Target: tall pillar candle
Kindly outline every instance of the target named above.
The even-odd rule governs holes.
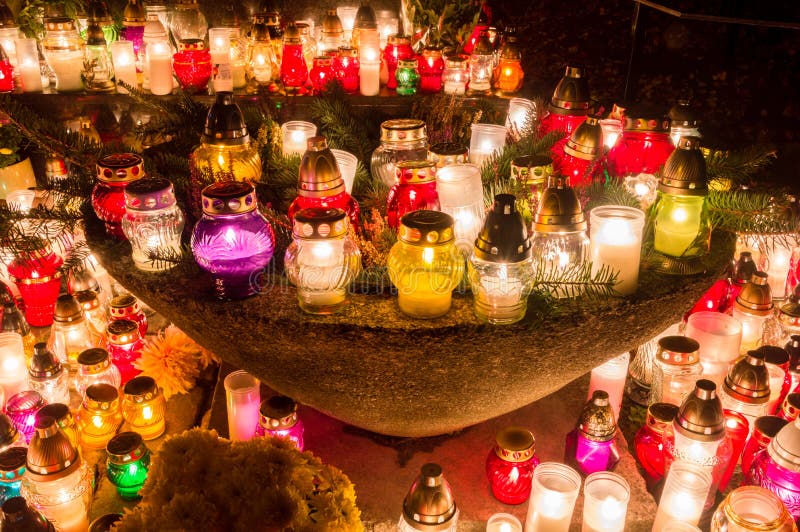
[[[42,80],[40,63],[38,54],[37,41],[35,38],[20,38],[16,44],[17,56],[19,65],[18,70],[23,92],[42,92]]]
[[[587,400],[591,399],[592,395],[595,390],[603,390],[607,392],[609,396],[609,402],[615,415],[615,420],[619,420],[619,414],[625,386],[630,358],[630,353],[626,352],[593,369],[591,375]]]
[[[215,92],[233,92],[233,79],[231,59],[231,48],[230,29],[226,27],[216,27],[208,29],[209,45],[213,69],[212,72],[212,85]]]
[[[168,44],[164,41],[150,44],[147,46],[146,53],[149,67],[150,83],[150,90],[153,95],[167,95],[171,93],[173,89],[172,54]]]
[[[135,58],[132,41],[121,40],[110,43],[109,48],[111,52],[117,84],[117,93],[126,94],[129,92],[118,84],[123,82],[135,88],[138,86],[135,62]]]
[[[606,267],[618,273],[615,289],[620,295],[629,295],[635,292],[638,285],[638,275],[641,252],[642,234],[644,223],[644,212],[638,209],[622,206],[601,206],[593,209],[590,213],[590,251],[593,277],[601,268]]]
[[[239,370],[228,375],[224,380],[228,418],[229,436],[230,441],[245,441],[251,439],[255,434],[259,419],[260,397],[260,381],[245,371]]]

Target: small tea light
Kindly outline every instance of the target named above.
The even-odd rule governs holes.
[[[135,432],[122,432],[110,439],[106,447],[107,454],[106,471],[109,479],[123,500],[139,500],[139,492],[144,485],[150,465],[150,452],[144,443],[141,435]]]
[[[138,86],[135,61],[135,56],[132,41],[122,40],[110,42],[109,47],[112,57],[115,75],[117,83],[123,82],[135,88]],[[123,94],[128,94],[127,90],[118,85],[117,92]]]
[[[137,376],[129,381],[123,388],[122,414],[128,428],[141,435],[144,440],[152,440],[162,435],[165,430],[166,399],[154,379],[148,376]]]
[[[509,133],[513,135],[519,136],[525,132],[530,128],[530,124],[536,117],[536,107],[533,101],[523,98],[512,98],[509,102],[509,107],[506,120],[506,127]]]
[[[44,399],[38,392],[31,390],[25,390],[10,397],[7,402],[5,409],[6,413],[17,430],[23,437],[26,443],[29,443],[35,431],[36,412],[45,405]]]
[[[613,118],[599,120],[599,122],[603,135],[603,141],[605,148],[610,149],[615,145],[617,140],[622,133],[622,123],[619,119]]]
[[[304,448],[304,424],[298,416],[296,402],[287,396],[274,396],[261,402],[259,413],[259,425],[256,431],[256,435],[278,437],[286,439],[294,443],[301,452]]]
[[[302,156],[305,152],[307,148],[307,139],[316,135],[317,130],[317,126],[312,123],[301,121],[290,121],[281,125],[283,144],[283,156],[296,155]]]
[[[497,513],[492,515],[487,522],[486,532],[522,532],[523,529],[519,519],[512,515],[507,513]]]
[[[615,289],[620,295],[629,295],[635,292],[638,285],[638,279],[641,251],[642,235],[645,217],[643,210],[622,206],[601,206],[590,210],[590,255],[592,263],[592,275],[596,275],[601,268],[607,267],[614,271],[619,272]]]
[[[470,153],[469,155],[470,161],[481,169],[485,163],[489,159],[497,152],[503,149],[507,132],[505,126],[489,124],[474,124],[471,126]]]
[[[120,408],[119,390],[108,384],[102,383],[89,386],[86,390],[86,394],[77,415],[81,441],[83,447],[92,450],[105,448],[109,441],[113,437],[123,418]]]
[[[587,476],[584,485],[584,499],[582,532],[623,532],[625,528],[625,522],[628,504],[630,497],[630,487],[626,480],[619,474],[608,472],[597,472]]]

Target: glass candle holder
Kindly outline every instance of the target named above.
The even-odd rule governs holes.
[[[726,433],[731,442],[732,452],[731,459],[720,480],[719,485],[720,491],[725,491],[732,476],[736,466],[739,462],[747,439],[750,432],[749,421],[741,414],[735,411],[724,409],[725,421],[725,427]]]
[[[398,290],[398,302],[401,312],[413,318],[425,319],[438,317],[448,312],[451,305],[452,291],[463,277],[464,267],[463,258],[455,246],[452,217],[442,212],[422,210],[409,213],[402,218],[397,242],[390,251],[387,262],[388,271],[391,281]]]
[[[94,348],[83,351],[78,357],[78,369],[75,388],[82,397],[89,386],[94,384],[106,383],[118,389],[121,385],[121,376],[119,371],[116,366],[112,363],[106,350],[101,348]]]
[[[122,153],[105,156],[97,162],[97,182],[92,192],[92,205],[97,216],[104,222],[107,233],[118,238],[125,238],[121,225],[125,212],[125,189],[128,184],[145,176],[143,159],[138,155],[131,153]]]
[[[139,330],[139,334],[142,338],[146,336],[148,329],[148,324],[147,317],[138,300],[132,294],[122,294],[113,298],[109,305],[109,309],[110,321],[121,320],[130,320],[136,322]]]
[[[27,442],[25,438],[16,427],[14,423],[8,415],[4,413],[0,413],[0,453],[10,448],[19,447],[26,447]]]
[[[797,530],[793,519],[784,506],[781,500],[772,493],[764,488],[753,486],[742,486],[729,493],[725,499],[718,507],[711,519],[711,532],[720,532],[734,530],[745,532],[754,531],[789,532]]]
[[[782,418],[775,416],[762,416],[755,419],[749,439],[748,439],[741,456],[741,469],[743,474],[747,475],[751,468],[753,461],[758,454],[766,449],[771,441],[785,425],[790,422]]]
[[[0,452],[0,506],[9,499],[20,496],[21,481],[26,469],[26,463],[27,449],[24,447],[13,447]]]
[[[630,486],[622,476],[614,473],[604,472],[596,472],[587,476],[584,483],[584,499],[582,532],[623,532],[625,528],[625,522],[627,511],[627,507],[630,497]]]
[[[457,507],[449,484],[443,475],[441,466],[434,463],[427,463],[422,466],[420,474],[410,488],[404,499],[402,513],[397,526],[398,532],[424,532],[433,528],[441,532],[456,532],[458,523],[459,511]]]
[[[371,61],[364,59],[363,54],[360,62],[359,79],[359,90],[361,95],[366,96],[377,96],[380,91],[380,67],[381,63],[378,61]]]
[[[506,128],[513,137],[518,138],[523,134],[531,130],[531,124],[536,118],[537,113],[535,104],[533,101],[523,98],[510,98],[509,105],[506,121]]]
[[[454,164],[437,170],[436,175],[436,188],[438,192],[440,210],[452,216],[454,220],[454,233],[457,247],[464,252],[470,252],[483,223],[485,212],[483,201],[483,187],[480,174],[480,170],[477,166],[469,164]]]
[[[147,67],[149,75],[149,89],[152,94],[157,95],[167,95],[171,93],[174,87],[172,69],[173,52],[166,37],[158,39],[147,43],[146,54]]]
[[[41,249],[22,254],[14,258],[8,266],[8,274],[17,287],[24,303],[25,319],[30,326],[39,327],[49,326],[53,321],[53,314],[61,283],[61,273],[59,269],[63,263],[63,259],[54,252],[50,246],[46,244]]]
[[[522,53],[516,37],[512,35],[505,42],[500,49],[499,56],[494,72],[494,87],[498,90],[501,95],[510,95],[516,93],[522,88],[524,77],[524,72],[521,65],[522,57]]]
[[[616,429],[613,413],[608,400],[608,395],[605,391],[597,390],[583,408],[578,421],[576,428],[567,435],[566,440],[564,459],[567,463],[585,475],[600,471],[609,471],[615,468],[620,459],[620,455],[615,441]]]
[[[56,355],[61,363],[67,366],[71,374],[75,372],[77,364],[77,357],[79,353],[86,349],[94,347],[93,338],[79,303],[72,295],[62,294],[58,298],[54,313],[54,320],[47,343],[47,349]]]
[[[401,161],[396,163],[396,179],[387,196],[387,220],[390,227],[397,230],[400,224],[400,219],[407,213],[419,210],[440,210],[440,206],[436,183],[436,167],[434,162],[428,161]]]
[[[784,425],[769,443],[765,452],[757,453],[750,467],[745,473],[743,484],[748,485],[760,486],[767,489],[778,497],[795,520],[800,516],[800,465],[800,447],[797,442],[800,441],[800,422],[796,421]]]
[[[487,522],[486,528],[486,532],[522,532],[523,528],[521,522],[513,515],[506,513],[496,513],[491,516]]]
[[[590,255],[592,262],[592,275],[596,275],[604,267],[618,272],[615,290],[621,295],[629,295],[635,292],[638,284],[638,276],[641,251],[642,234],[644,225],[644,212],[639,209],[621,206],[603,206],[593,208],[590,213]]]
[[[32,37],[30,38],[19,38],[16,42],[16,49],[18,62],[17,73],[18,71],[22,92],[41,92],[43,88],[38,48],[36,39]]]
[[[81,75],[84,60],[83,43],[72,19],[56,17],[45,20],[45,33],[42,42],[42,50],[48,65],[55,75],[56,81],[55,89],[60,92],[71,92],[83,90],[83,83]]]
[[[654,403],[648,406],[645,424],[639,430],[634,437],[634,447],[637,460],[644,470],[648,486],[655,486],[665,476],[666,462],[664,444],[664,434],[673,421],[678,411],[678,406],[668,403]]]
[[[107,308],[100,301],[98,294],[93,290],[84,290],[76,292],[74,296],[82,310],[94,344],[100,346],[105,346],[106,341],[105,337],[108,320],[107,313]]]
[[[564,144],[554,145],[552,152],[553,164],[557,173],[564,175],[571,186],[587,186],[597,182],[605,180],[604,163],[604,154],[602,140],[602,131],[595,116],[588,116],[572,133]]]
[[[468,147],[460,143],[454,142],[441,142],[431,146],[429,150],[429,159],[436,162],[437,169],[440,169],[449,166],[467,164],[469,152]],[[437,191],[441,185],[437,182]]]
[[[387,45],[389,36],[396,34],[399,30],[399,21],[396,11],[388,10],[380,10],[376,12],[376,19],[377,27],[380,38],[380,47],[383,48]]]
[[[138,324],[132,320],[120,319],[109,323],[107,331],[109,357],[115,366],[119,369],[123,386],[142,371],[134,366],[141,354],[144,344],[139,332]]]
[[[39,393],[33,390],[25,390],[9,397],[6,402],[5,408],[5,412],[21,436],[25,443],[29,443],[35,431],[36,413],[45,405],[45,401]]]
[[[328,9],[323,17],[319,43],[320,53],[325,53],[329,51],[335,51],[340,47],[346,45],[343,26],[335,10]]]
[[[46,403],[58,403],[69,404],[70,400],[69,391],[69,371],[64,368],[56,356],[46,348],[46,343],[37,343],[34,348],[34,355],[28,369],[28,383],[31,389],[37,391]],[[2,338],[0,338],[0,349],[2,342]],[[14,333],[2,333],[6,334],[16,334]]]
[[[26,359],[22,336],[15,332],[1,332],[0,337],[0,389],[10,396],[24,390],[28,387],[26,367]]]
[[[525,530],[532,532],[568,532],[572,519],[574,508],[582,483],[581,478],[577,471],[563,464],[552,462],[546,462],[538,465],[534,471],[530,503],[528,507]]]
[[[261,402],[259,410],[259,420],[255,435],[284,438],[294,443],[300,451],[304,451],[304,425],[297,413],[297,404],[290,398],[284,396],[276,395]]]
[[[130,184],[125,191],[126,213],[122,220],[122,230],[132,246],[132,258],[137,268],[144,271],[162,271],[172,268],[176,263],[169,260],[158,260],[159,255],[165,259],[181,254],[181,236],[184,225],[184,215],[177,205],[172,184],[166,178],[145,178]]]
[[[142,87],[146,90],[156,90],[155,94],[167,94],[172,90],[172,72],[171,63],[172,53],[166,27],[159,18],[158,13],[147,13],[142,38],[142,46],[138,54],[138,59],[142,61],[143,79]],[[151,59],[161,56],[166,58],[169,62],[156,63],[156,88],[151,87]],[[169,80],[169,89],[165,86]],[[168,81],[165,76],[169,77]]]
[[[272,258],[275,241],[271,226],[258,210],[254,187],[246,182],[219,182],[204,188],[202,197],[203,216],[193,230],[191,245],[196,260],[201,267],[213,276],[216,296],[222,299],[239,299],[253,295],[260,289],[256,279]]]
[[[289,23],[284,33],[284,42],[282,51],[280,73],[280,78],[287,92],[291,93],[295,92],[304,85],[308,77],[308,71],[309,67],[305,59],[303,46],[298,28],[293,24]],[[312,53],[316,53],[315,49]]]
[[[694,525],[698,523],[704,508],[704,504],[711,485],[711,476],[708,472],[693,464],[684,462],[676,462],[670,469],[666,479],[653,526],[653,532],[662,532],[670,522],[682,522]]]
[[[296,155],[303,155],[307,147],[307,140],[312,137],[316,136],[317,130],[317,126],[312,123],[301,121],[289,121],[281,125],[283,156]]]
[[[498,432],[496,436],[496,445],[488,454],[486,462],[486,471],[492,493],[496,499],[506,504],[520,504],[528,500],[531,490],[531,484],[534,471],[539,462],[538,458],[535,454],[535,441],[532,433],[526,429],[519,427],[508,427]]]
[[[776,415],[781,418],[789,422],[795,421],[800,413],[800,393],[789,393],[787,396]]]
[[[792,237],[766,237],[763,244],[760,248],[760,257],[758,258],[759,268],[767,273],[772,296],[774,300],[783,300],[791,295],[791,290],[787,290],[787,281],[792,261],[792,255],[797,243]]]
[[[388,76],[386,86],[389,89],[397,89],[397,80],[395,76],[400,60],[411,59],[415,55],[411,46],[409,38],[403,35],[395,34],[388,37],[387,43],[383,51],[383,61],[387,68]]]
[[[140,498],[139,492],[145,483],[150,465],[150,452],[144,443],[141,435],[135,432],[121,432],[109,440],[106,449],[107,454],[106,471],[108,478],[117,489],[118,493],[123,500],[136,500]]]
[[[345,191],[352,196],[353,187],[358,164],[358,160],[356,156],[343,150],[335,149],[330,149],[331,153],[333,154],[345,185]]]
[[[486,32],[482,32],[477,42],[469,57],[470,75],[468,92],[475,95],[482,94],[488,94],[491,89],[493,70],[495,63],[494,49],[490,41]]]
[[[264,14],[256,14],[254,16],[247,53],[247,65],[249,77],[259,85],[266,86],[270,84],[277,77],[280,68]]]
[[[313,314],[330,314],[342,310],[347,302],[347,289],[360,270],[360,252],[357,245],[348,234],[348,223],[346,213],[341,209],[302,209],[294,215],[293,240],[286,252],[284,262],[287,278],[296,286],[299,305],[304,311]]]
[[[88,517],[92,500],[92,471],[66,437],[58,428],[53,418],[43,417],[36,422],[36,433],[28,450],[26,462],[26,473],[23,477],[21,492],[23,497],[55,526],[56,530],[67,532],[85,532],[89,525]]]
[[[232,92],[234,88],[233,77],[233,70],[231,52],[231,28],[225,27],[213,27],[208,30],[209,48],[212,64],[212,78],[211,83],[215,92]]]
[[[684,399],[695,387],[695,383],[703,369],[700,363],[698,354],[699,344],[691,338],[680,336],[666,336],[658,340],[659,348],[655,358],[655,364],[653,370],[653,379],[650,390],[650,403],[665,402],[680,405]]]
[[[568,137],[586,118],[590,105],[590,95],[586,74],[583,68],[572,66],[567,66],[564,75],[555,88],[548,107],[548,112],[541,118],[540,127],[540,134],[546,134],[553,131],[563,131],[567,136],[557,143],[563,145]]]
[[[442,53],[442,48],[434,46],[426,46],[423,50],[418,63],[418,70],[420,78],[419,83],[419,88],[422,93],[437,93],[442,91],[443,85],[443,74],[445,66],[445,62]]]
[[[739,322],[734,318],[725,314],[717,312],[704,311],[695,313],[689,316],[685,331],[685,335],[699,342],[699,355],[704,377],[721,384],[731,363],[739,356],[739,349],[741,341],[742,328]]]
[[[124,94],[128,93],[127,89],[119,84],[124,83],[134,88],[138,88],[138,82],[136,64],[136,50],[133,42],[129,40],[118,40],[109,44],[109,48],[113,62],[117,85],[117,92]],[[182,58],[175,61],[176,75],[179,68],[178,63]]]
[[[166,399],[153,378],[139,375],[126,383],[123,388],[122,413],[128,429],[140,435],[145,440],[152,440],[161,436],[165,432]]]
[[[68,405],[63,403],[53,403],[45,405],[36,412],[36,422],[43,417],[50,417],[54,419],[58,428],[67,438],[74,448],[78,449],[79,443],[79,438],[77,425],[70,409]]]
[[[203,41],[199,39],[185,39],[178,42],[178,52],[173,55],[173,70],[183,90],[192,94],[205,92],[212,73],[212,67],[211,56]]]
[[[501,151],[505,146],[506,133],[507,133],[506,127],[492,124],[473,124],[471,127],[470,150],[470,162],[481,168],[497,153]]]
[[[314,58],[313,65],[309,72],[309,77],[314,93],[319,94],[326,92],[330,83],[335,83],[337,78],[333,63],[333,58],[328,56],[319,56]]]
[[[337,54],[333,60],[333,66],[336,78],[344,91],[349,94],[356,94],[359,90],[359,71],[360,67],[359,56],[359,51],[355,48],[343,47],[338,50]]]
[[[657,174],[675,148],[669,136],[669,119],[658,110],[648,109],[628,109],[624,120],[623,133],[614,146],[608,153],[608,168],[611,175],[620,178],[641,173]]]
[[[77,413],[77,422],[82,446],[86,449],[92,450],[105,448],[109,441],[113,437],[123,420],[120,408],[119,390],[108,384],[102,383],[91,385],[87,387],[83,401]]]
[[[396,90],[398,95],[414,95],[417,91],[419,82],[418,61],[414,58],[402,59],[398,61],[398,66],[395,74],[395,78],[397,82]]]
[[[419,161],[428,159],[428,141],[425,122],[413,119],[395,119],[386,121],[381,124],[381,145],[374,150],[371,159],[371,175],[378,178],[390,189],[394,184],[396,179],[396,163],[402,161]]]
[[[173,38],[176,42],[186,39],[192,39],[205,40],[208,26],[205,16],[201,11],[196,0],[184,0],[175,4],[168,16],[168,26]]]
[[[630,358],[630,353],[626,352],[614,358],[603,364],[592,369],[590,379],[588,395],[587,399],[591,398],[592,395],[595,390],[603,390],[607,392],[609,396],[609,402],[614,413],[615,420],[618,420],[624,391],[625,383],[628,373],[628,369]]]
[[[228,421],[229,437],[231,441],[245,441],[251,439],[255,434],[259,421],[260,395],[260,383],[258,379],[244,371],[240,370],[229,374],[224,380],[224,385],[226,393],[226,398]]]
[[[603,140],[605,148],[609,150],[614,147],[617,141],[620,137],[622,133],[622,123],[618,118],[609,118],[600,120],[599,122],[603,132]]]
[[[462,95],[466,93],[466,88],[470,77],[468,57],[460,56],[448,56],[445,60],[445,68],[442,75],[443,87],[443,92],[446,94]]]
[[[100,25],[94,22],[88,26],[87,39],[84,49],[85,54],[84,69],[82,73],[87,91],[101,93],[115,91],[115,75],[110,53]]]

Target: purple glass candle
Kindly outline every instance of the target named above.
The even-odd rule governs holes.
[[[743,484],[760,486],[774,493],[784,504],[795,520],[800,519],[800,420],[796,420],[782,428],[769,444],[766,450],[757,454],[749,470],[745,472],[745,476]]]
[[[585,475],[600,471],[612,471],[620,459],[619,451],[615,443],[616,426],[614,415],[609,402],[608,393],[597,389],[582,410],[577,427],[567,435],[565,450],[565,462]]]
[[[240,299],[257,293],[260,289],[259,276],[272,258],[274,250],[274,236],[271,226],[256,208],[257,202],[254,187],[248,182],[219,182],[208,186],[202,192],[202,203],[203,215],[194,228],[191,240],[192,251],[199,266],[212,274],[216,293],[220,299]]]
[[[283,396],[274,396],[261,402],[259,413],[259,424],[256,430],[256,435],[278,437],[287,439],[293,442],[300,451],[304,451],[304,424],[297,414],[297,404],[291,398]]]
[[[29,443],[35,431],[36,412],[45,405],[45,401],[38,392],[31,390],[26,390],[16,394],[9,398],[6,404],[6,413],[19,432],[24,438],[26,443]]]

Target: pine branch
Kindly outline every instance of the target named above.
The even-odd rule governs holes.
[[[774,195],[770,193],[747,190],[740,190],[731,192],[711,191],[708,198],[709,213],[713,227],[736,233],[800,233],[800,216],[790,208],[782,208],[776,204]]]
[[[572,299],[581,297],[584,301],[588,300],[593,301],[605,299],[616,294],[615,286],[617,281],[618,273],[605,265],[596,272],[592,273],[592,263],[588,262],[577,264],[570,264],[563,268],[550,267],[542,258],[537,258],[534,264],[534,290],[551,294],[554,298],[559,296]]]
[[[375,124],[373,120],[367,120],[356,111],[340,97],[335,93],[313,99],[311,107],[312,119],[319,124],[319,133],[326,138],[330,147],[344,150],[354,154],[360,161],[365,162],[370,161],[372,153],[377,146],[377,131],[368,127]]]
[[[777,150],[770,146],[752,146],[742,150],[736,151],[710,150],[706,156],[706,168],[709,182],[718,181],[724,181],[728,188],[736,188],[741,185],[748,184],[759,171],[772,164],[777,156]]]

